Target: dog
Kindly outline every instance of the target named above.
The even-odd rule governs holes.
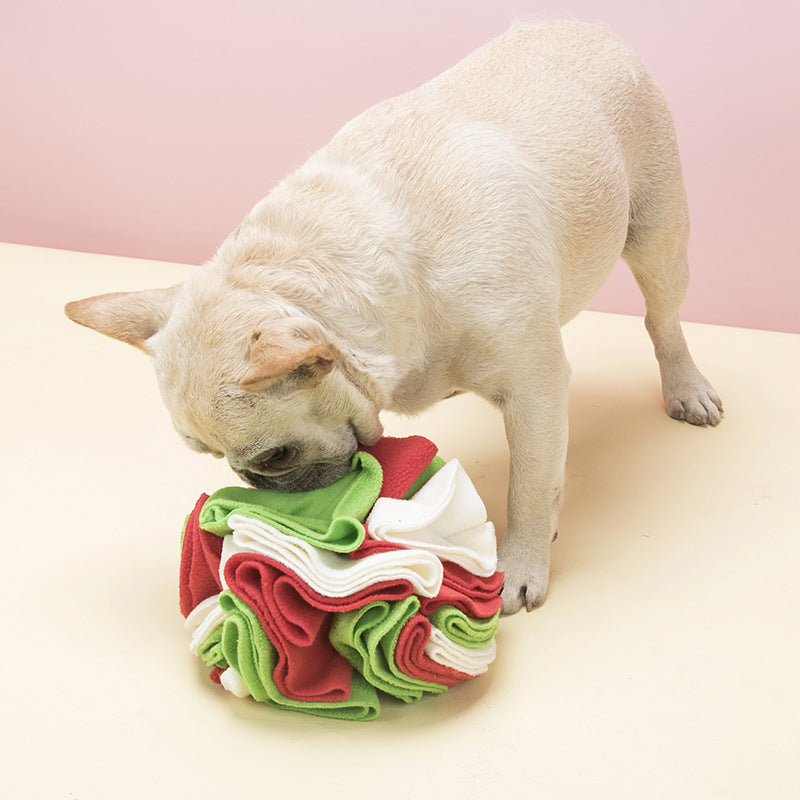
[[[475,391],[503,411],[510,452],[508,527],[498,553],[505,576],[503,614],[540,606],[547,592],[550,554],[563,489],[567,439],[567,364],[559,328],[583,309],[604,282],[620,255],[631,268],[647,302],[645,321],[660,369],[668,415],[698,425],[717,425],[722,415],[722,401],[691,359],[677,315],[687,289],[688,213],[675,130],[665,98],[646,68],[624,43],[602,28],[577,22],[552,22],[515,26],[423,86],[366,110],[257,204],[209,261],[173,288],[98,296],[67,304],[65,313],[76,322],[141,348],[152,357],[160,390],[178,432],[192,449],[227,458],[234,471],[250,485],[298,492],[324,486],[344,474],[359,443],[370,445],[382,436],[382,409],[413,415],[457,391]]]

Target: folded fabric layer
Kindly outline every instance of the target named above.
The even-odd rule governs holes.
[[[229,557],[238,552],[256,553],[270,557],[284,565],[319,594],[335,597],[347,597],[384,581],[406,580],[411,583],[414,593],[427,597],[436,596],[442,584],[443,572],[442,563],[433,554],[418,550],[407,549],[377,553],[354,560],[345,555],[314,547],[304,540],[285,534],[260,521],[237,515],[231,515],[228,521],[233,533],[223,539],[222,568]]]
[[[473,676],[461,672],[432,660],[424,650],[431,636],[431,621],[417,612],[409,620],[399,633],[394,657],[398,667],[403,673],[418,680],[449,686],[455,685]]]
[[[222,625],[226,616],[219,604],[219,595],[214,595],[201,602],[185,619],[185,628],[192,634],[189,649],[191,653],[199,657],[211,670],[209,677],[213,680],[218,677],[220,672],[228,667],[221,648]]]
[[[183,531],[179,579],[179,604],[181,613],[185,618],[196,605],[211,595],[216,595],[221,589],[219,574],[219,567],[222,545],[221,539],[201,529],[199,522],[201,511],[209,495],[203,494],[198,500],[193,510],[186,520]]]
[[[183,528],[180,573],[180,606],[191,638],[190,650],[210,668],[210,678],[238,697],[249,697],[272,706],[335,718],[373,719],[380,709],[377,689],[407,702],[446,691],[448,687],[485,672],[496,653],[495,640],[503,575],[497,572],[494,527],[486,521],[486,510],[458,462],[443,462],[432,443],[422,437],[387,438],[355,456],[348,474],[326,489],[296,494],[230,487],[199,499]]]
[[[333,614],[310,605],[298,594],[291,580],[272,565],[258,561],[253,557],[240,557],[226,561],[225,582],[231,592],[243,601],[253,610],[275,649],[276,662],[272,677],[281,694],[294,700],[329,702],[348,699],[352,680],[352,666],[332,647],[328,636]]]
[[[276,649],[278,658],[273,678],[280,691],[291,699],[327,701],[346,697],[350,687],[352,667],[330,644],[328,634],[334,612],[346,612],[378,599],[395,600],[410,596],[414,587],[407,581],[390,581],[376,584],[358,593],[341,598],[330,598],[315,592],[282,564],[264,556],[238,552],[227,560],[224,569],[225,582],[232,592],[247,603],[254,611]]]
[[[359,451],[354,455],[350,470],[342,478],[326,487],[306,492],[289,493],[276,490],[239,487],[228,487],[213,493],[203,506],[200,515],[200,525],[204,530],[223,537],[231,532],[230,519],[232,515],[244,515],[260,521],[321,548],[337,552],[348,552],[357,548],[364,538],[363,521],[380,493],[383,475],[378,461],[367,453]]]
[[[401,438],[383,437],[374,445],[362,449],[377,459],[381,466],[384,477],[379,496],[400,499],[414,494],[437,471],[446,463],[436,456],[437,448],[433,442],[421,436],[410,436]]]
[[[331,628],[330,637],[333,646],[374,686],[384,692],[407,702],[418,700],[425,694],[441,694],[448,686],[407,674],[396,661],[395,651],[400,633],[410,619],[416,615],[419,607],[419,600],[414,596],[395,602],[378,601],[350,612],[336,615]]]
[[[211,679],[220,684],[229,692],[233,694],[240,699],[244,699],[252,696],[245,682],[232,667],[212,671],[213,677],[210,675]]]
[[[465,472],[457,460],[452,460],[441,469],[409,500],[378,498],[366,522],[370,537],[430,551],[443,559],[460,565],[476,575],[489,576],[497,570],[497,551],[494,527],[487,519],[485,507]]]
[[[441,457],[436,455],[426,469],[422,472],[403,497],[398,499],[410,499],[415,494],[428,482],[430,478],[443,468],[447,462]],[[384,495],[389,497],[390,495]]]
[[[197,655],[210,670],[209,677],[213,678],[214,673],[219,672],[228,666],[223,654],[221,641],[222,633],[222,626],[218,626],[199,647]]]
[[[214,638],[214,634],[220,631],[225,615],[219,605],[219,593],[206,599],[197,605],[185,619],[184,627],[191,635],[189,650],[195,655],[201,656],[210,646],[213,641],[218,641],[219,637]],[[204,658],[203,659],[208,665],[209,661]],[[209,665],[214,665],[216,661]]]
[[[356,671],[352,671],[352,682],[348,698],[329,702],[294,700],[283,695],[278,689],[272,677],[277,663],[276,651],[262,627],[256,614],[245,602],[228,591],[223,591],[219,597],[219,603],[226,616],[222,626],[221,646],[225,658],[240,680],[232,682],[230,674],[225,670],[220,677],[224,686],[234,686],[238,688],[236,695],[243,696],[242,687],[256,700],[278,708],[300,710],[314,715],[344,719],[365,720],[374,718],[379,712],[379,701],[375,689]]]
[[[390,542],[374,540],[367,535],[365,539],[357,549],[347,554],[351,559],[359,559],[369,555],[373,555],[377,553],[393,552],[408,549],[405,545],[401,545]]]
[[[495,616],[500,610],[502,603],[501,592],[504,576],[502,572],[496,572],[489,576],[476,576],[463,567],[448,561],[442,561],[443,573],[442,585],[435,597],[420,597],[422,614],[431,616],[442,605],[453,605],[469,617],[483,619]],[[357,559],[378,553],[392,552],[407,549],[405,545],[372,539],[368,536],[356,550],[348,554],[351,559]]]
[[[229,556],[227,552],[224,568],[225,582],[228,583],[229,570],[238,568],[241,564],[263,564],[272,568],[272,574],[278,582],[278,590],[271,581],[263,584],[263,591],[279,592],[286,608],[300,609],[302,604],[307,604],[315,608],[332,612],[349,611],[377,600],[398,600],[413,595],[415,588],[409,579],[395,578],[373,583],[349,595],[335,596],[320,593],[314,589],[284,563],[262,554],[241,551]],[[267,579],[268,575],[262,572],[262,578]]]
[[[432,626],[430,639],[425,646],[425,652],[430,658],[438,663],[459,671],[475,676],[485,673],[496,655],[496,643],[494,639],[486,646],[479,648],[466,647],[451,640],[440,630]]]
[[[443,577],[442,586],[435,598],[421,598],[421,612],[427,616],[432,615],[436,609],[443,605],[452,605],[464,612],[468,616],[478,618],[486,618],[494,616],[500,609],[502,604],[501,592],[504,576],[502,572],[496,572],[489,577],[477,576],[460,566],[449,562],[443,562]]]
[[[430,620],[433,626],[441,631],[452,641],[465,647],[477,649],[487,646],[494,638],[497,631],[499,619],[499,612],[492,617],[485,619],[481,619],[470,617],[453,605],[442,605],[431,615]]]

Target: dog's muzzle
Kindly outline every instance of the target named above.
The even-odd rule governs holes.
[[[351,457],[339,462],[322,462],[301,466],[281,474],[266,474],[244,469],[238,469],[234,470],[244,481],[255,488],[264,489],[272,489],[284,492],[295,493],[320,489],[333,483],[344,475],[350,467]]]

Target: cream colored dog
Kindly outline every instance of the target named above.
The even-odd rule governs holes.
[[[648,72],[626,46],[602,29],[577,23],[552,22],[513,28],[422,87],[365,111],[261,201],[221,246],[213,260],[170,289],[100,296],[68,304],[66,313],[77,322],[142,348],[152,356],[160,388],[177,430],[193,448],[227,458],[235,471],[250,484],[300,490],[321,486],[343,474],[359,441],[369,445],[382,435],[379,413],[384,408],[412,415],[459,389],[478,392],[503,410],[511,454],[508,527],[499,555],[506,573],[503,612],[538,606],[545,597],[567,451],[567,366],[559,329],[589,302],[622,254],[646,296],[646,325],[655,346],[668,414],[695,424],[718,424],[721,401],[691,360],[677,315],[687,287],[687,209],[675,133],[666,101]]]

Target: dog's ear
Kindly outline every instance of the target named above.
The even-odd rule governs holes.
[[[169,288],[135,292],[123,292],[106,294],[67,303],[65,307],[65,313],[72,321],[149,352],[146,342],[163,327],[172,312],[177,294],[180,287],[177,285]]]
[[[248,370],[240,381],[240,385],[246,390],[256,392],[272,385],[275,381],[291,374],[298,379],[307,387],[314,385],[333,369],[337,359],[329,346],[313,340],[310,333],[297,326],[288,326],[284,329],[266,328],[255,331],[251,338]]]

